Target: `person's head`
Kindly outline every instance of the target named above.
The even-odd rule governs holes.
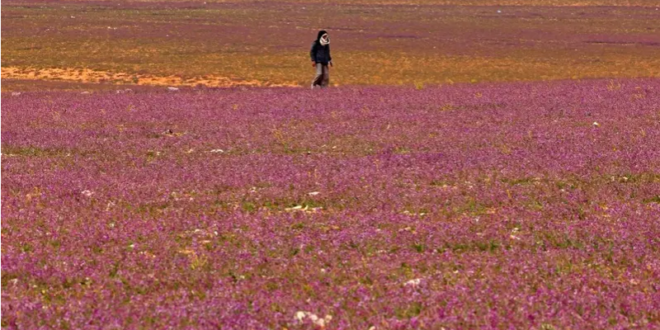
[[[330,41],[327,31],[323,30],[320,30],[317,35],[317,42],[318,42],[322,45],[327,45],[331,42]]]

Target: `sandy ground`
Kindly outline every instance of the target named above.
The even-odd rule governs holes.
[[[210,75],[202,77],[186,78],[174,76],[161,76],[145,74],[133,74],[118,72],[110,72],[87,69],[65,68],[54,68],[42,69],[30,67],[2,67],[2,79],[40,80],[51,81],[62,81],[86,83],[108,83],[126,85],[167,86],[194,86],[217,87],[236,87],[240,86],[253,87],[299,87],[296,83],[275,84],[263,81],[252,80],[246,81],[234,80],[224,77]]]

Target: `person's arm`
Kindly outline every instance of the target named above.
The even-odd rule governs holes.
[[[331,54],[330,49],[330,45],[327,45],[328,49],[327,47],[328,53],[328,59],[330,66],[333,66]]]
[[[315,58],[317,43],[313,41],[312,46],[310,51],[310,55],[313,66],[317,65],[316,64],[316,58]]]

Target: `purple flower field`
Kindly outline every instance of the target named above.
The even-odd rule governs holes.
[[[538,329],[660,329],[660,79],[633,79],[463,85],[419,89],[399,87],[346,87],[317,91],[285,89],[138,91],[131,93],[29,92],[18,95],[2,94],[2,327],[8,329]]]

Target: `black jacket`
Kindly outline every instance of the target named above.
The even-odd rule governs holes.
[[[311,50],[310,52],[311,60],[317,63],[328,64],[332,59],[330,53],[330,45],[322,46],[319,41],[321,36],[327,32],[321,30],[318,35],[316,40],[312,44]]]

